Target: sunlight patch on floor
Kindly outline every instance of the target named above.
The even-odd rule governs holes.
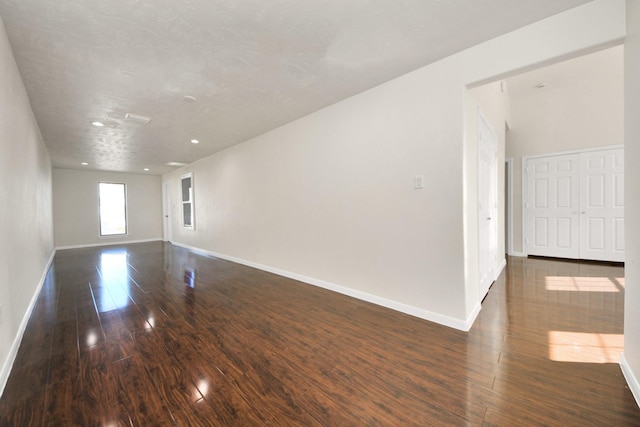
[[[565,362],[590,363],[619,363],[621,354],[623,350],[624,339],[622,334],[605,334],[559,331],[549,331],[548,342],[549,340],[549,358],[554,361]]]
[[[621,292],[624,288],[624,278],[592,277],[557,276],[547,276],[545,279],[545,288],[549,291],[566,291],[589,292]]]

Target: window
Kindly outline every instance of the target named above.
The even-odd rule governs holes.
[[[111,183],[99,182],[99,204],[100,226],[100,236],[124,235],[127,234],[126,209],[126,191],[125,184],[121,183]]]
[[[193,188],[193,179],[192,174],[188,174],[181,177],[181,192],[182,208],[183,226],[186,228],[194,229]]]

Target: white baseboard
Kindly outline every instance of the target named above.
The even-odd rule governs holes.
[[[624,353],[622,353],[620,360],[620,366],[624,377],[635,399],[636,403],[640,406],[640,383],[625,358]]]
[[[517,252],[513,251],[507,255],[517,257],[526,257],[526,254],[523,252]]]
[[[77,249],[81,248],[85,248],[105,246],[122,245],[140,243],[154,242],[164,240],[161,238],[155,238],[151,239],[135,240],[124,241],[118,240],[120,241],[106,241],[98,243],[77,245],[63,246],[56,247],[56,250]]]
[[[471,327],[475,318],[480,310],[479,304],[466,320],[462,320],[426,310],[382,297],[332,283],[291,272],[230,256],[179,243],[175,242],[171,242],[172,244],[204,255],[223,259],[272,273],[326,289],[361,300],[388,308],[426,320],[456,329],[464,331],[468,331]]]
[[[498,278],[505,268],[507,264],[506,262],[506,258],[503,258],[503,259],[500,264],[496,270],[496,276],[494,280]]]
[[[460,329],[466,332],[470,330],[474,323],[481,310],[481,302],[477,302],[470,314],[465,322],[465,329]]]
[[[2,395],[10,374],[22,340],[25,331],[33,310],[35,307],[38,297],[43,286],[48,272],[56,253],[56,249],[54,249],[43,271],[42,275],[20,324],[18,330],[11,347],[8,355],[4,362],[2,369],[0,372],[0,397]]]

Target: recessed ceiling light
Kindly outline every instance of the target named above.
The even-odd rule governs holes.
[[[195,139],[191,139],[191,143],[196,144],[200,143],[199,142],[199,140]]]
[[[195,102],[196,100],[197,99],[193,96],[189,95],[186,95],[182,98],[187,102]]]
[[[82,162],[81,165],[86,166],[88,166],[88,163],[84,162]]]
[[[92,121],[91,123],[92,125],[98,127],[102,127],[106,125],[102,122],[98,121]]]
[[[166,163],[166,165],[171,166],[184,166],[187,164],[185,163],[173,161],[170,161]]]
[[[148,168],[144,168],[144,171],[148,171],[151,169]]]

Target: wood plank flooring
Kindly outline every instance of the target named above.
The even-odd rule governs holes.
[[[542,425],[609,426],[640,425],[640,411],[624,381],[617,361],[622,350],[624,275],[621,267],[513,257],[485,300],[480,315],[468,334],[305,284],[226,261],[204,257],[169,244],[156,242],[115,247],[59,250],[36,305],[0,403],[1,426],[201,426],[427,426],[436,425],[503,426]]]

